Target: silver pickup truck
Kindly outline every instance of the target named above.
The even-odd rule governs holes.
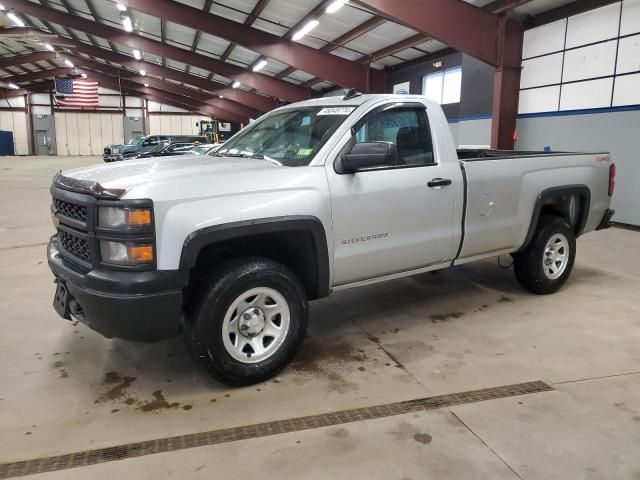
[[[444,268],[502,254],[513,255],[515,275],[521,286],[537,294],[552,294],[564,284],[573,269],[578,235],[609,226],[616,168],[607,153],[547,153],[457,149],[440,106],[420,96],[350,95],[302,102],[272,111],[234,136],[213,156],[156,158],[77,169],[57,174],[52,185],[52,214],[57,231],[48,247],[48,262],[58,282],[53,306],[64,319],[75,317],[103,335],[138,341],[154,341],[182,334],[191,352],[214,378],[231,385],[247,385],[265,380],[286,366],[301,346],[307,325],[308,301],[327,296],[333,291]]]

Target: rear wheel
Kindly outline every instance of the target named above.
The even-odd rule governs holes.
[[[559,217],[546,215],[541,218],[533,239],[528,247],[514,256],[514,269],[517,280],[523,287],[537,294],[548,294],[556,292],[564,285],[571,273],[574,263],[576,251],[576,244],[575,235],[572,229],[565,220]]]
[[[287,365],[300,347],[307,327],[308,307],[304,289],[296,277],[283,265],[268,259],[248,258],[230,261],[222,265],[204,281],[193,311],[185,321],[185,338],[190,351],[212,377],[228,385],[241,386],[261,382],[271,377]]]

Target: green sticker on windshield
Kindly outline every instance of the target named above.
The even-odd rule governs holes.
[[[304,149],[302,148],[298,150],[296,156],[300,158],[302,157],[306,157],[310,156],[313,152],[313,148],[308,148]]]

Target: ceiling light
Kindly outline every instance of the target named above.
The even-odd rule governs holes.
[[[220,99],[224,99],[224,96],[220,95],[219,97]]]
[[[48,50],[50,51],[54,51],[54,47],[50,44],[48,43],[44,43],[44,47]]]
[[[74,65],[70,60],[66,59],[64,61],[65,65],[66,65],[71,68],[74,68]]]
[[[254,65],[253,69],[252,67],[253,72],[257,72],[263,69],[267,64],[268,63],[266,59],[262,59]]]
[[[127,15],[123,13],[121,15],[121,19],[123,27],[126,32],[132,32],[133,30],[131,19],[128,15]]]
[[[81,76],[83,78],[87,78],[87,75],[84,73],[82,73]]]
[[[146,71],[144,69],[140,69],[139,71],[140,75],[144,76],[146,75]]]
[[[334,0],[326,9],[326,13],[331,14],[335,13],[343,7],[347,2],[347,0]]]
[[[19,88],[16,84],[12,83],[9,83],[7,84],[8,88],[13,89],[19,89]]]
[[[242,83],[236,80],[232,84],[232,88],[236,89],[236,88],[240,87],[241,84]]]
[[[4,7],[5,6],[0,4],[0,11],[3,11],[7,9]]]
[[[25,23],[17,15],[14,11],[10,11],[7,15],[13,22],[16,26],[24,27]]]
[[[147,83],[142,84],[144,85],[144,87],[148,88],[149,86],[149,84]]]
[[[120,3],[117,3],[116,5],[117,9],[121,12],[125,12],[127,9],[128,8],[124,5]]]
[[[136,60],[140,60],[141,58],[141,52],[139,50],[135,49],[133,51],[133,55]]]
[[[314,19],[308,22],[293,35],[292,38],[294,41],[298,41],[310,32],[319,25],[319,21]]]

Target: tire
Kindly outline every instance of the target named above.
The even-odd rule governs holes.
[[[571,273],[574,264],[576,252],[576,241],[574,231],[564,219],[556,216],[544,215],[540,219],[537,229],[531,242],[527,248],[514,256],[514,269],[516,278],[522,287],[534,293],[541,295],[555,293],[564,285]]]
[[[186,314],[184,334],[188,349],[194,357],[214,379],[231,386],[247,386],[267,380],[284,368],[299,350],[305,335],[308,321],[308,303],[304,289],[294,274],[282,264],[265,258],[242,258],[223,263],[204,279],[194,297],[194,309]]]

